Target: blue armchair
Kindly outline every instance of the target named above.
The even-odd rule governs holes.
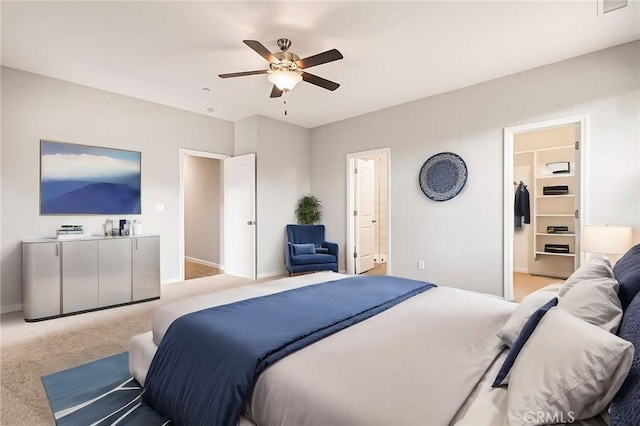
[[[325,241],[325,229],[324,225],[290,225],[286,225],[287,239],[286,264],[290,275],[299,272],[322,271],[328,270],[338,272],[338,244]]]

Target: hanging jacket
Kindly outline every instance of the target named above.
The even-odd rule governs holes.
[[[523,217],[524,219],[524,223],[529,224],[530,222],[530,208],[529,193],[525,184],[521,180],[515,192],[514,209],[514,224],[516,228],[522,227]]]

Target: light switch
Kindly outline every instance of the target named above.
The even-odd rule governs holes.
[[[156,203],[156,204],[155,208],[156,212],[164,212],[165,210],[165,203]]]

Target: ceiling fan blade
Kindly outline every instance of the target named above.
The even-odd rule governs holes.
[[[296,63],[298,66],[304,69],[330,62],[337,60],[343,59],[342,55],[337,49],[333,49],[309,57],[298,60]]]
[[[274,83],[270,96],[270,98],[274,98],[281,97],[283,93],[282,89],[281,91]]]
[[[254,75],[265,74],[269,71],[267,70],[259,70],[255,71],[251,71],[241,72],[222,74],[218,74],[220,78],[228,78],[246,76]]]
[[[277,58],[263,45],[259,41],[253,40],[243,40],[243,44],[244,43],[253,50],[264,58],[271,63],[277,63],[281,61]]]
[[[334,82],[312,74],[305,72],[302,73],[303,80],[309,83],[313,84],[331,91],[335,91],[341,85]]]

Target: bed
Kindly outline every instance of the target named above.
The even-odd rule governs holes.
[[[516,387],[532,389],[538,384],[523,372],[537,368],[521,365],[526,357],[541,358],[530,349],[545,342],[542,333],[535,328],[511,367],[508,386],[491,387],[497,375],[504,369],[510,350],[505,344],[505,331],[515,318],[520,321],[516,328],[519,332],[523,323],[529,324],[547,299],[559,299],[566,306],[555,306],[540,321],[539,328],[564,329],[553,325],[550,321],[573,321],[573,316],[559,312],[565,309],[587,317],[577,325],[580,331],[561,337],[564,346],[571,347],[572,334],[586,333],[580,340],[589,339],[593,332],[596,343],[602,340],[609,369],[598,372],[600,382],[583,386],[593,393],[594,388],[609,389],[604,394],[579,396],[590,400],[586,407],[569,406],[571,416],[567,419],[557,406],[552,417],[541,419],[538,409],[520,412],[521,424],[541,424],[573,421],[577,417],[589,417],[576,423],[584,426],[638,424],[640,413],[624,404],[640,394],[640,362],[631,342],[640,345],[640,296],[627,303],[624,319],[618,298],[611,298],[612,285],[606,287],[603,275],[611,275],[606,283],[613,283],[614,270],[598,264],[592,270],[577,272],[573,281],[590,283],[567,285],[542,290],[528,303],[515,304],[490,296],[442,286],[429,289],[377,314],[292,353],[267,368],[257,378],[237,421],[238,425],[323,425],[372,424],[486,425],[515,423],[509,420],[513,406],[536,403],[534,395],[517,395]],[[151,332],[133,337],[130,349],[130,370],[134,377],[144,386],[149,368],[163,338],[175,320],[190,313],[213,307],[343,279],[348,276],[331,272],[321,272],[228,290],[172,303],[159,308],[155,314]],[[588,309],[572,307],[569,301],[587,288],[604,288],[608,313],[589,317],[599,302],[590,302]],[[639,278],[640,246],[636,246],[621,261],[633,287]],[[608,404],[615,394],[614,404],[618,401],[616,422],[609,419]],[[578,363],[563,352],[561,356],[573,365]],[[517,346],[522,333],[516,333],[517,337],[509,346]],[[601,327],[592,327],[590,321],[607,323]],[[632,289],[624,288],[626,297],[634,294]],[[557,404],[574,404],[563,400]]]

